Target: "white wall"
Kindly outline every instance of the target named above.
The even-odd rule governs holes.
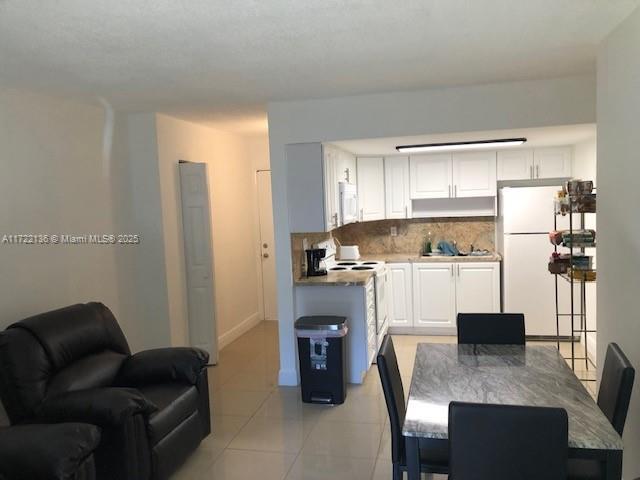
[[[102,153],[103,113],[102,108],[16,90],[0,89],[0,234],[60,234],[111,233],[113,229],[110,185],[104,172]],[[0,329],[27,316],[75,303],[96,300],[104,302],[120,318],[119,292],[117,287],[115,256],[120,247],[92,245],[18,245],[0,244]],[[124,331],[129,331],[129,322],[123,322]],[[0,412],[0,424],[4,423]]]
[[[640,9],[638,9],[602,42],[598,55],[598,164],[597,168],[598,184],[598,363],[601,369],[607,345],[611,342],[618,342],[636,368],[640,368],[640,318],[638,306],[638,293],[640,289],[640,226],[638,210],[640,203],[640,157],[638,153],[638,140],[640,112]],[[625,430],[624,478],[631,479],[640,476],[640,411],[640,388],[637,377]]]
[[[214,279],[216,294],[216,316],[221,347],[233,340],[262,319],[262,303],[260,299],[259,270],[260,263],[258,245],[255,176],[251,143],[242,137],[162,115],[156,117],[162,203],[166,269],[172,344],[178,345],[187,343],[187,311],[185,273],[179,184],[178,163],[179,159],[207,163],[211,198],[214,259]],[[267,153],[256,146],[256,153],[264,157]],[[262,147],[266,145],[266,139],[262,139]]]
[[[592,75],[568,78],[464,87],[434,89],[422,91],[356,96],[330,99],[271,103],[268,108],[278,282],[278,305],[280,321],[281,384],[297,384],[296,353],[293,326],[293,303],[290,233],[288,222],[285,145],[291,143],[442,133],[589,123],[595,122],[595,79]]]

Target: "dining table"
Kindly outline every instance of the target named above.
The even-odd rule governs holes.
[[[403,430],[406,447],[408,480],[420,479],[420,442],[424,439],[448,441],[448,409],[451,401],[498,404],[557,407],[564,408],[568,415],[569,458],[593,459],[603,462],[606,480],[620,480],[622,475],[622,439],[555,347],[550,345],[435,344],[421,342],[417,347]]]

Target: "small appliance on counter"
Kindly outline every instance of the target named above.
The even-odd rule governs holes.
[[[342,244],[339,248],[339,256],[340,260],[356,260],[360,259],[359,247],[355,245],[349,246],[342,246]]]
[[[326,253],[326,249],[322,248],[313,248],[311,249],[305,250],[307,258],[307,277],[320,276],[327,275],[327,270],[321,265],[321,261],[325,258]]]

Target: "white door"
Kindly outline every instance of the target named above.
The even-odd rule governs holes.
[[[433,329],[433,333],[455,334],[455,282],[453,264],[449,263],[413,263],[413,299],[414,327],[429,327]]]
[[[533,159],[533,150],[529,149],[523,150],[502,150],[497,152],[497,180],[501,181],[506,180],[528,180],[534,178]]]
[[[444,154],[412,155],[410,158],[410,195],[412,199],[448,198],[452,196],[452,186],[451,153],[442,153]]]
[[[499,263],[489,262],[461,262],[454,265],[456,276],[456,309],[457,313],[495,313],[500,312],[500,274]]]
[[[382,157],[365,157],[357,159],[357,176],[358,198],[360,217],[360,221],[367,221],[384,219],[385,215],[384,182],[384,162]]]
[[[553,249],[546,234],[525,234],[521,235],[506,235],[504,240],[503,279],[503,291],[504,313],[524,313],[526,335],[545,336],[556,334],[555,297],[555,282],[554,275],[550,274],[547,267],[550,255]],[[570,286],[560,283],[558,287],[561,311],[568,314],[570,291]],[[563,317],[561,321],[561,335],[570,335],[567,317]],[[558,282],[565,282],[560,277]]]
[[[389,305],[389,327],[410,327],[413,325],[412,298],[412,268],[410,263],[389,263],[387,266],[389,270],[390,288],[390,293],[388,297]]]
[[[258,206],[260,229],[260,244],[262,275],[263,303],[265,320],[277,320],[277,301],[275,256],[273,222],[273,213],[271,187],[271,172],[267,170],[257,171]]]
[[[500,202],[500,209],[505,233],[548,233],[554,229],[554,196],[561,186],[549,186],[547,187],[508,187],[501,189]],[[568,228],[568,217],[557,216],[558,228]]]
[[[213,273],[213,258],[210,202],[206,164],[202,163],[179,162],[183,229],[187,286],[188,319],[189,341],[191,346],[200,348],[209,352],[210,362],[215,364],[218,360]]]
[[[495,196],[497,191],[496,174],[496,151],[481,151],[479,152],[474,152],[454,153],[452,157],[453,161],[453,181],[454,189],[453,196],[457,198],[472,197],[480,197]]]
[[[386,219],[407,218],[411,218],[410,180],[409,179],[409,158],[405,156],[399,157],[388,157],[384,159],[384,168],[386,215]]]
[[[338,227],[338,184],[336,176],[336,154],[334,149],[323,146],[323,164],[325,204],[326,230],[329,231]]]
[[[571,147],[554,147],[552,148],[543,148],[534,150],[534,158],[535,178],[539,179],[560,178],[570,177],[571,173],[572,151]]]

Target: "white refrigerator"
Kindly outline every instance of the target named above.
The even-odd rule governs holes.
[[[503,311],[509,313],[524,313],[526,336],[556,336],[555,276],[548,272],[548,261],[554,249],[547,234],[554,229],[554,195],[562,186],[537,187],[506,187],[501,189],[499,194],[498,245],[503,258],[503,272],[502,285]],[[562,283],[564,279],[558,278],[559,307],[561,312],[568,312],[570,304],[570,287]],[[560,319],[560,336],[570,336],[570,324],[565,317]],[[557,216],[558,229],[568,229],[568,217]],[[559,252],[569,252],[559,246]]]

